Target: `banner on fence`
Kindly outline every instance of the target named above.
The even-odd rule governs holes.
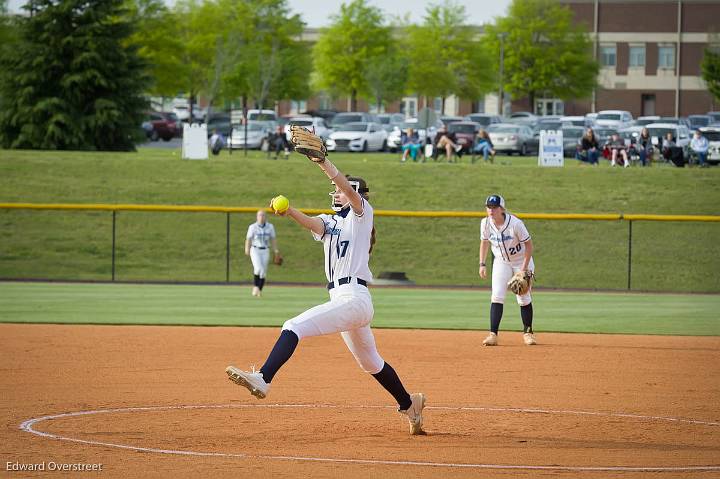
[[[204,160],[208,159],[208,143],[207,128],[206,124],[184,124],[183,130],[182,153],[182,159],[195,159]]]

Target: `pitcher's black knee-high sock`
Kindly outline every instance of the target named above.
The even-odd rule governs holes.
[[[259,289],[262,290],[264,286],[265,282],[265,278],[260,278],[259,281]]]
[[[253,277],[254,282],[254,286],[259,287],[260,282],[260,278],[259,275],[254,275],[254,279]]]
[[[281,333],[265,363],[260,370],[266,383],[270,383],[277,372],[292,355],[299,341],[298,336],[292,331],[284,329]]]
[[[521,307],[521,316],[524,327],[524,331],[525,333],[529,332],[532,333],[533,311],[532,303]]]
[[[406,410],[411,406],[412,402],[409,394],[402,384],[395,370],[386,362],[380,372],[372,375],[395,399],[398,402],[400,410]]]
[[[497,334],[499,330],[499,326],[502,318],[504,305],[501,303],[491,303],[490,314],[490,321],[491,325],[490,329],[493,333]]]

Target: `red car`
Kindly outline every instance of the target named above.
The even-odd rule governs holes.
[[[466,153],[471,152],[474,144],[475,138],[482,127],[479,123],[466,121],[461,121],[459,122],[450,123],[447,128],[450,133],[454,133],[458,144],[462,145],[462,151]]]
[[[174,113],[155,112],[153,111],[146,114],[147,118],[143,124],[143,128],[148,138],[153,141],[157,141],[161,138],[165,141],[169,141],[180,134],[178,128],[179,122]]]

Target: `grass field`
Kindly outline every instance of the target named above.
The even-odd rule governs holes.
[[[276,326],[314,305],[327,301],[327,293],[320,287],[268,286],[262,299],[251,297],[247,286],[228,286],[21,283],[0,282],[0,322],[91,324],[122,324]],[[713,295],[697,295],[536,291],[534,295],[535,328],[538,333],[552,331],[569,332],[682,335],[720,335],[720,297]],[[375,311],[373,327],[392,328],[485,330],[488,326],[489,290],[397,288],[373,288]],[[507,301],[501,330],[522,330],[518,306],[512,301]]]
[[[368,178],[375,209],[483,211],[482,202],[491,191],[505,195],[510,211],[522,213],[595,213],[720,214],[720,168],[678,169],[659,164],[649,168],[612,169],[606,165],[591,168],[569,160],[565,168],[539,169],[534,158],[499,157],[494,164],[447,163],[401,164],[393,154],[334,154],[330,157],[345,171]],[[263,207],[273,195],[284,193],[295,207],[326,208],[329,204],[327,180],[315,167],[296,154],[289,161],[268,159],[260,152],[225,154],[207,161],[182,161],[177,150],[142,149],[137,153],[0,151],[0,202],[175,204]],[[111,272],[111,213],[14,211],[0,210],[0,278],[29,278],[109,280]],[[209,213],[148,213],[122,212],[118,214],[116,278],[122,280],[191,281],[225,281],[225,215]],[[378,243],[370,265],[374,272],[403,271],[419,285],[488,285],[477,278],[478,220],[456,219],[414,219],[377,217]],[[526,221],[534,239],[539,286],[623,290],[628,284],[628,222]],[[663,223],[637,222],[633,224],[632,261],[632,290],[720,292],[720,241],[720,223]],[[273,218],[287,263],[270,271],[271,280],[323,283],[320,248],[299,228],[284,218]],[[249,261],[241,253],[247,225],[254,221],[252,214],[232,214],[231,219],[231,281],[247,281],[250,271]]]

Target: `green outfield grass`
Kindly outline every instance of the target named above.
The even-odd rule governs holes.
[[[509,209],[514,212],[565,213],[720,214],[720,168],[680,169],[658,164],[650,168],[611,169],[607,164],[592,168],[567,159],[566,168],[537,168],[535,158],[499,157],[494,164],[447,163],[401,164],[396,154],[330,154],[342,171],[364,176],[370,184],[372,202],[376,209],[483,211],[482,200],[492,191],[505,195]],[[330,186],[323,174],[305,159],[293,154],[289,160],[270,160],[261,152],[223,154],[208,161],[182,161],[177,150],[141,148],[137,153],[52,152],[0,150],[0,202],[175,204],[263,207],[277,194],[284,193],[295,207],[327,208]],[[0,278],[30,278],[108,280],[111,274],[111,213],[90,212],[0,211]],[[116,278],[122,280],[187,281],[225,281],[225,214],[210,213],[118,213]],[[371,262],[372,272],[403,271],[418,284],[488,286],[477,277],[478,219],[414,219],[377,217],[378,243]],[[628,222],[527,221],[536,246],[535,258],[539,284],[546,287],[624,290],[627,286],[628,254]],[[720,292],[720,223],[659,223],[637,222],[633,225],[632,289],[648,291]],[[293,282],[322,282],[322,251],[309,235],[285,218],[273,218],[287,263],[281,268],[271,268],[270,280]],[[246,281],[251,274],[249,262],[241,252],[247,225],[254,221],[253,214],[232,214],[231,219],[231,281]]]
[[[327,293],[322,287],[268,286],[262,299],[251,297],[249,286],[139,285],[111,284],[23,283],[0,282],[0,322],[90,324],[132,324],[228,326],[280,326],[286,320],[327,299]],[[534,295],[535,327],[537,332],[567,332],[681,335],[720,335],[720,297],[712,295],[699,295],[536,291]],[[392,288],[372,288],[375,310],[374,327],[486,330],[488,326],[489,291],[485,289],[465,290],[458,289]],[[502,330],[520,330],[519,308],[514,301],[507,301]]]

